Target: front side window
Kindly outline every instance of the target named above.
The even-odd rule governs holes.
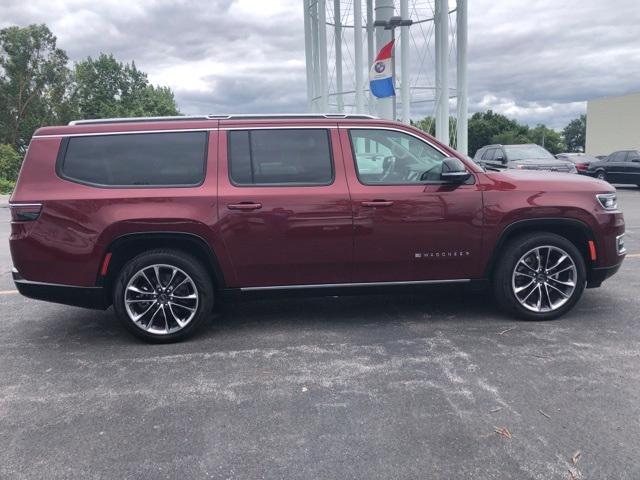
[[[367,185],[386,184],[417,184],[432,181],[439,181],[442,168],[442,161],[446,156],[427,143],[411,135],[399,131],[391,130],[365,129],[351,129],[350,134],[353,153],[359,178],[362,183]]]
[[[237,185],[327,185],[333,182],[333,168],[328,131],[324,129],[258,129],[254,130],[237,130],[228,132],[228,152],[230,175],[232,182]]]
[[[70,137],[58,166],[58,170],[62,177],[72,181],[100,186],[142,187],[147,186],[196,186],[204,180],[207,132],[179,132],[168,133],[120,134]]]
[[[496,150],[497,149],[493,148],[491,149],[487,149],[484,154],[482,158],[484,160],[493,160]]]

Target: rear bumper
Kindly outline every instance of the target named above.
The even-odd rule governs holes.
[[[616,273],[620,268],[622,264],[622,260],[621,262],[613,266],[605,267],[596,267],[591,269],[588,280],[587,284],[587,288],[596,288],[601,286],[602,282],[610,277]]]
[[[12,273],[14,282],[18,291],[24,296],[29,298],[68,305],[86,308],[104,310],[110,306],[104,287],[82,287],[66,285],[36,282],[23,279],[19,273],[14,269]]]

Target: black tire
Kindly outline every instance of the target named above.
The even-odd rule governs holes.
[[[586,268],[583,256],[573,243],[565,238],[556,234],[544,232],[536,232],[518,236],[509,241],[496,266],[493,277],[493,284],[494,294],[500,307],[507,312],[526,320],[549,320],[560,317],[572,309],[584,291],[586,283]],[[576,274],[574,290],[564,304],[554,310],[542,312],[533,311],[524,307],[516,297],[512,277],[520,259],[528,252],[537,247],[542,246],[557,247],[569,255],[575,266]]]
[[[130,332],[139,338],[151,343],[168,343],[180,341],[192,335],[207,319],[212,317],[214,298],[214,288],[212,280],[205,268],[193,257],[180,251],[163,249],[158,249],[143,253],[135,257],[126,264],[119,273],[115,283],[113,303],[115,312],[118,318]],[[147,331],[130,317],[125,306],[125,290],[133,277],[142,270],[153,265],[166,265],[178,269],[189,277],[192,282],[187,284],[197,292],[197,307],[192,304],[194,313],[186,325],[180,327],[176,321],[172,328],[180,328],[176,331],[167,333],[155,333]],[[166,286],[172,283],[165,279]],[[157,283],[153,277],[152,282]],[[154,324],[153,318],[150,323]],[[164,315],[164,306],[162,311]],[[147,293],[143,295],[151,295]]]
[[[607,176],[605,171],[603,170],[597,170],[595,174],[595,178],[605,181],[607,181]]]

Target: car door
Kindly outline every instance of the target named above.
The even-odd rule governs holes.
[[[617,151],[610,155],[607,160],[605,167],[604,166],[607,176],[607,180],[611,183],[624,183],[625,179],[624,169],[626,164],[627,151]]]
[[[221,122],[219,149],[219,203],[220,231],[235,273],[231,287],[264,287],[319,284],[348,283],[351,278],[353,239],[352,215],[336,124],[310,127],[279,127]]]
[[[340,127],[340,133],[354,216],[354,257],[353,282],[402,282],[472,278],[481,276],[482,194],[473,176],[467,184],[447,184],[439,181],[442,161],[446,156],[446,152],[419,134],[407,129],[383,127]],[[385,157],[384,161],[375,160],[379,156]]]
[[[626,175],[626,182],[634,184],[640,186],[640,152],[636,150],[630,151],[627,158]]]

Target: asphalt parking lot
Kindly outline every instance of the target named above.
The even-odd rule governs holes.
[[[626,217],[628,257],[620,272],[598,289],[587,291],[578,306],[564,319],[543,323],[517,322],[497,312],[487,294],[448,289],[414,295],[256,301],[231,305],[194,339],[182,344],[154,346],[140,343],[119,326],[111,312],[97,312],[32,301],[16,295],[10,277],[11,262],[6,241],[0,243],[0,299],[2,335],[0,342],[0,478],[122,478],[337,479],[356,478],[607,479],[640,479],[640,217],[640,189],[620,187],[619,200]],[[8,209],[0,208],[0,238],[8,237]],[[579,451],[576,465],[570,460]]]

